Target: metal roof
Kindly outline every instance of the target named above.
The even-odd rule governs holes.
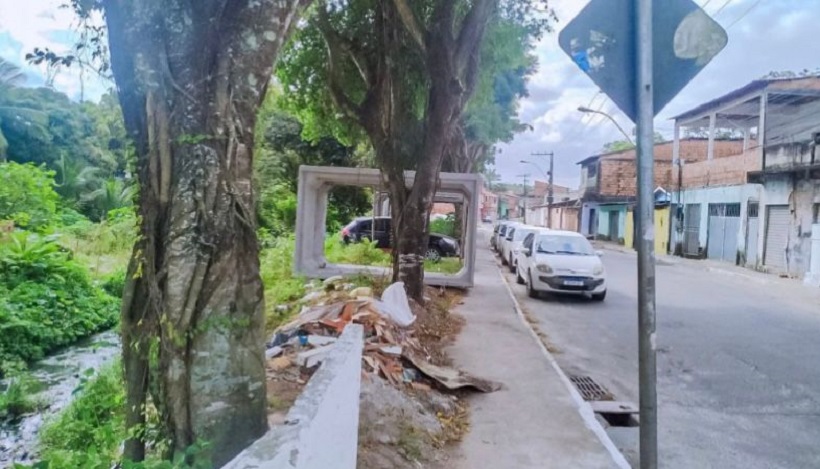
[[[700,105],[679,115],[673,117],[672,120],[680,120],[704,114],[713,109],[722,107],[745,96],[754,94],[769,88],[786,92],[798,92],[802,90],[816,90],[820,89],[820,77],[802,77],[798,78],[763,79],[755,80],[742,87],[732,91],[724,95]]]

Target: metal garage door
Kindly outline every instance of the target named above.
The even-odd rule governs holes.
[[[700,211],[700,204],[688,204],[685,209],[684,226],[684,254],[688,256],[699,256],[699,249]]]
[[[764,265],[770,267],[779,272],[787,272],[786,251],[788,242],[789,224],[790,219],[788,205],[780,206],[767,206],[766,229],[766,234],[764,256]]]
[[[708,236],[707,243],[707,255],[709,259],[725,261],[735,263],[737,256],[737,238],[740,226],[740,203],[735,204],[709,204]]]
[[[758,260],[757,256],[758,252],[759,216],[759,202],[749,202],[747,210],[747,222],[746,245],[746,265],[752,267],[756,266]]]

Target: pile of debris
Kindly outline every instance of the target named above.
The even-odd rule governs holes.
[[[434,387],[450,391],[468,387],[483,392],[492,392],[500,389],[501,385],[451,368],[434,365],[424,348],[414,336],[413,324],[416,320],[401,281],[386,287],[380,300],[373,297],[372,288],[343,283],[343,277],[333,277],[324,281],[321,290],[311,292],[304,299],[305,305],[294,320],[278,328],[267,345],[266,357],[269,361],[269,370],[288,374],[290,365],[297,365],[302,371],[314,369],[333,348],[335,342],[348,323],[362,324],[365,331],[365,346],[363,352],[363,370],[382,377],[394,386],[408,386],[417,390],[429,390]]]

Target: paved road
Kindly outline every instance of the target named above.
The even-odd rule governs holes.
[[[715,268],[706,262],[680,260],[675,264],[657,266],[657,308],[659,399],[659,437],[662,468],[820,468],[820,291],[809,290],[796,282],[734,268]],[[606,250],[604,260],[609,277],[608,297],[603,304],[567,299],[534,300],[527,298],[522,286],[514,286],[523,307],[533,313],[557,350],[556,358],[566,373],[588,375],[614,393],[616,399],[638,402],[637,370],[636,255]],[[637,458],[637,429],[613,428],[608,431],[633,465]]]

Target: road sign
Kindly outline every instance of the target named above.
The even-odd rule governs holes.
[[[637,119],[636,82],[636,33],[637,29],[634,0],[592,0],[559,34],[559,45],[584,72],[588,74],[596,84],[635,123]],[[728,40],[727,32],[692,0],[663,0],[653,8],[653,33],[654,115],[658,114],[685,86],[696,75],[724,48]]]

